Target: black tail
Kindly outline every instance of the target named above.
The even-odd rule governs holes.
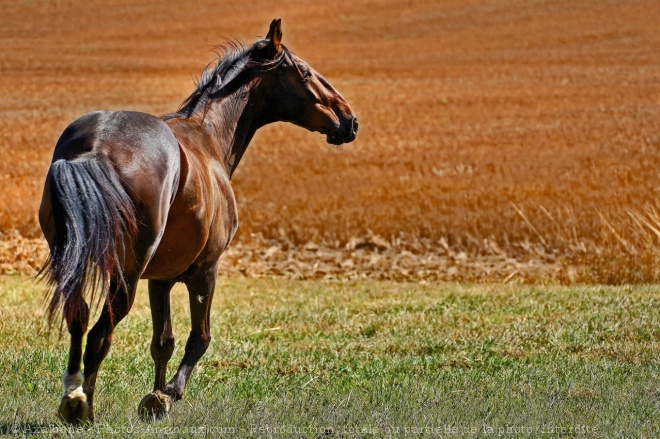
[[[53,287],[48,312],[49,322],[66,303],[66,314],[80,312],[78,304],[83,304],[85,295],[90,295],[90,304],[95,302],[96,293],[100,286],[101,295],[96,301],[97,305],[107,295],[111,276],[116,275],[120,284],[124,282],[122,263],[126,254],[125,237],[134,235],[136,228],[136,220],[134,204],[120,183],[117,176],[100,158],[93,156],[70,161],[58,160],[52,164],[49,171],[49,191],[51,206],[51,217],[54,223],[54,235],[50,254],[41,272]]]

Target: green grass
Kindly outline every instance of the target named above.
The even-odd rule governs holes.
[[[660,370],[658,360],[660,333],[660,286],[580,287],[437,284],[427,285],[366,281],[346,283],[232,278],[220,280],[212,311],[212,345],[194,372],[184,400],[176,403],[170,417],[157,423],[143,423],[137,416],[137,402],[152,388],[153,370],[149,349],[151,326],[145,285],[141,286],[133,311],[117,328],[111,352],[102,366],[96,393],[96,424],[78,430],[79,435],[108,437],[113,433],[132,432],[134,436],[235,437],[326,437],[364,437],[654,437],[660,434]],[[44,436],[69,436],[55,415],[61,392],[61,376],[66,360],[68,336],[45,326],[42,286],[14,277],[0,278],[0,432],[22,436],[38,430]],[[189,327],[187,296],[183,287],[177,286],[173,295],[174,323],[177,346],[170,370],[170,376],[181,357]]]

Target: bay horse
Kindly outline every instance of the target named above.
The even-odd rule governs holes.
[[[50,322],[61,312],[70,335],[70,351],[63,381],[65,392],[57,412],[69,424],[94,420],[94,389],[100,365],[110,349],[114,327],[128,314],[134,301],[138,279],[147,279],[153,327],[151,354],[156,367],[153,391],[144,397],[137,408],[143,417],[159,417],[169,412],[172,402],[181,399],[194,366],[205,352],[211,340],[209,320],[219,258],[230,243],[238,227],[237,207],[230,180],[257,128],[282,120],[325,135],[328,143],[338,145],[355,140],[359,123],[348,103],[325,78],[282,44],[281,20],[272,20],[267,36],[248,46],[230,47],[217,63],[204,71],[194,92],[185,100],[177,112],[159,117],[132,111],[96,112],[79,117],[64,130],[56,145],[46,180],[38,217],[51,251],[42,271],[52,288],[47,314]],[[174,348],[170,311],[170,291],[175,283],[184,282],[189,293],[191,328],[180,367],[166,384],[166,369]],[[89,331],[83,357],[82,339],[87,330],[90,306],[103,304],[98,321]]]

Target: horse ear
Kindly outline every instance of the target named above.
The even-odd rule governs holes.
[[[275,55],[279,54],[281,47],[280,47],[282,36],[281,23],[281,19],[274,19],[271,23],[269,31],[266,37]]]

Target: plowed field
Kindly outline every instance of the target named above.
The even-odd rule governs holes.
[[[284,274],[307,277],[370,276],[393,278],[616,282],[659,281],[660,189],[660,4],[656,1],[390,1],[274,2],[202,1],[179,2],[11,0],[0,5],[0,232],[0,271],[32,271],[46,256],[36,217],[43,182],[56,139],[69,122],[84,113],[100,109],[129,109],[161,114],[175,110],[193,88],[196,75],[216,57],[212,48],[233,37],[249,42],[265,34],[272,18],[283,18],[284,43],[326,76],[347,98],[360,119],[359,139],[337,151],[327,146],[323,136],[280,123],[258,132],[233,179],[241,221],[233,252],[223,259],[223,269],[255,275]]]

